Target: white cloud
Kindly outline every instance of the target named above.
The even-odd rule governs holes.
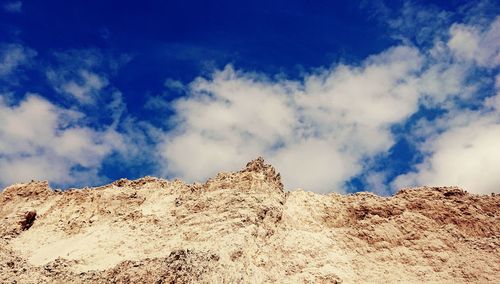
[[[108,83],[108,73],[113,73],[118,63],[112,58],[104,58],[98,50],[74,50],[53,54],[56,60],[53,65],[44,70],[50,83],[55,90],[70,100],[58,100],[70,104],[69,108],[63,108],[37,95],[29,94],[21,101],[16,100],[10,85],[0,96],[0,186],[33,179],[46,179],[60,186],[94,185],[107,180],[106,173],[100,172],[104,162],[112,160],[115,169],[125,165],[133,167],[137,165],[136,161],[146,161],[145,152],[150,153],[150,149],[145,150],[148,139],[147,135],[154,130],[145,122],[138,122],[133,127],[127,121],[135,121],[127,116],[127,109],[120,91]],[[4,64],[9,81],[17,78],[14,70],[26,61],[22,56],[12,56],[8,58],[22,58],[18,60],[3,60],[10,64]],[[26,53],[26,49],[19,46],[10,45]]]
[[[391,194],[392,192],[390,188],[387,183],[387,173],[383,171],[374,171],[372,172],[368,172],[368,173],[365,178],[367,187],[366,186],[366,190],[370,191],[382,196],[387,196]]]
[[[93,100],[91,99],[92,93],[100,91],[103,87],[107,85],[107,80],[100,77],[98,75],[85,70],[80,71],[81,84],[73,80],[65,83],[60,87],[63,91],[74,96],[78,101],[87,103]]]
[[[83,69],[79,69],[74,75],[72,72],[58,72],[51,70],[47,72],[47,77],[57,91],[70,96],[83,104],[90,104],[95,103],[100,91],[108,85],[108,81],[106,77],[97,74],[91,71]]]
[[[393,33],[392,37],[410,43],[424,44],[428,41],[432,42],[435,37],[439,37],[447,27],[451,17],[451,13],[443,10],[439,10],[436,6],[428,5],[421,5],[414,1],[404,1],[403,5],[400,9],[390,10],[387,6],[388,12],[381,19],[388,24],[389,28],[393,29]],[[370,2],[378,2],[376,1],[367,1]]]
[[[6,45],[0,45],[0,77],[7,76],[14,72],[18,67],[24,64],[28,63],[31,58],[36,55],[36,52],[28,48],[23,47],[22,45],[16,44],[8,44]]]
[[[486,108],[493,108],[491,109],[498,111],[496,112],[500,112],[500,74],[496,76],[495,81],[496,95],[486,98],[484,104]]]
[[[417,147],[424,155],[424,160],[415,166],[413,171],[398,176],[392,183],[393,188],[421,185],[457,185],[475,193],[500,192],[500,179],[497,173],[500,163],[500,87],[500,75],[496,75],[492,93],[484,99],[483,104],[474,110],[469,110],[463,106],[464,102],[482,103],[476,96],[481,85],[484,89],[487,76],[473,82],[467,82],[469,77],[481,67],[490,68],[496,68],[500,63],[500,17],[498,17],[485,29],[473,26],[455,24],[450,29],[451,37],[447,44],[454,57],[451,63],[445,63],[442,69],[439,64],[429,68],[422,78],[421,89],[427,96],[427,105],[447,109],[447,114],[430,121],[423,119],[411,130],[412,134],[408,136],[423,143],[417,143]],[[458,104],[453,98],[459,96]]]
[[[177,80],[175,80],[168,78],[164,83],[164,85],[167,89],[172,90],[178,92],[184,92],[186,88],[182,82]]]
[[[262,75],[235,71],[229,66],[213,75],[210,79],[197,78],[191,85],[190,95],[175,102],[176,117],[170,122],[176,127],[165,135],[164,140],[159,149],[166,161],[166,173],[190,180],[202,180],[221,170],[233,170],[258,155],[263,155],[279,169],[288,188],[303,187],[316,191],[343,191],[342,183],[362,170],[362,161],[390,148],[395,143],[390,131],[390,126],[403,120],[418,109],[418,97],[415,73],[421,68],[422,58],[416,49],[405,46],[399,46],[369,58],[359,67],[343,65],[306,76],[303,81],[272,80]]]
[[[124,147],[122,136],[112,128],[106,128],[102,130],[96,130],[79,124],[79,120],[84,116],[79,112],[66,110],[56,106],[44,99],[35,95],[29,95],[17,105],[9,105],[0,97],[0,185],[6,185],[17,182],[24,182],[33,179],[46,179],[59,184],[77,184],[98,182],[101,178],[98,173],[100,166],[106,156]]]
[[[500,112],[488,112],[487,114],[465,112],[461,114],[454,113],[440,121],[447,125],[447,130],[442,133],[432,135],[420,146],[427,155],[423,162],[417,165],[415,171],[399,176],[392,185],[397,188],[402,187],[420,185],[435,185],[439,186],[450,185],[458,185],[473,193],[487,193],[500,191],[500,177],[497,172],[500,165]]]
[[[439,62],[432,65],[419,77],[419,91],[422,95],[422,103],[429,107],[435,107],[437,106],[447,108],[448,101],[453,97],[460,96],[464,98],[469,96],[474,89],[470,86],[465,85],[466,79],[469,74],[469,71],[467,67],[457,63],[445,63]]]
[[[475,61],[478,65],[488,67],[497,67],[500,63],[500,17],[499,15],[484,32],[479,27],[461,24],[454,24],[450,30],[450,38],[448,42],[449,47],[456,57],[465,60]]]
[[[497,116],[493,115],[499,109],[500,96],[488,96],[479,110],[471,111],[464,109],[463,103],[477,100],[477,92],[486,86],[489,79],[476,77],[478,68],[498,66],[498,26],[500,22],[498,17],[486,28],[454,24],[449,30],[449,40],[444,41],[437,38],[427,51],[404,45],[392,48],[382,53],[368,58],[359,66],[340,65],[305,76],[300,80],[272,79],[260,74],[235,70],[230,66],[214,73],[211,78],[197,78],[186,91],[187,96],[176,101],[173,108],[175,115],[169,122],[171,130],[165,133],[159,149],[165,160],[164,171],[167,175],[200,181],[222,170],[233,170],[258,155],[263,155],[281,171],[286,188],[302,187],[319,192],[344,191],[343,184],[353,177],[361,174],[369,190],[387,194],[397,186],[436,184],[444,185],[457,184],[475,192],[499,191],[500,183],[490,170],[482,171],[480,164],[496,170],[500,164],[494,145],[500,145]],[[371,171],[375,157],[386,155],[397,139],[390,130],[392,126],[404,122],[412,115],[421,111],[422,107],[446,110],[448,115],[429,121],[423,120],[414,127],[409,137],[426,143],[417,144],[419,150],[426,155],[426,159],[411,172],[399,176],[392,186],[384,185],[388,178],[388,171]],[[456,165],[467,164],[473,167],[464,166],[459,171]],[[444,31],[435,35],[447,35]]]
[[[20,1],[14,1],[12,2],[8,2],[3,5],[4,10],[10,13],[20,13],[22,10],[22,2]]]
[[[92,108],[99,107],[112,101],[116,101],[116,94],[121,92],[111,84],[110,80],[121,66],[129,61],[131,57],[126,55],[118,55],[97,49],[73,49],[63,51],[53,52],[51,56],[53,60],[52,64],[44,70],[48,82],[56,92],[61,94],[71,103],[79,102],[79,107],[88,108]]]

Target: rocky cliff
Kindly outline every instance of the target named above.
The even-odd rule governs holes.
[[[430,282],[439,283],[500,283],[500,194],[484,196],[473,195],[455,187],[403,189],[392,197],[386,198],[367,193],[348,195],[332,194],[322,195],[300,190],[286,192],[276,171],[260,158],[251,162],[240,172],[222,173],[202,184],[187,184],[178,180],[170,181],[149,177],[132,181],[123,179],[102,187],[59,191],[50,189],[47,182],[35,182],[10,186],[0,193],[0,283],[273,283],[402,283]]]

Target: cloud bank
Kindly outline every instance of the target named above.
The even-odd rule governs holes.
[[[390,131],[390,126],[403,120],[417,110],[418,99],[415,84],[415,73],[423,62],[417,49],[405,46],[399,46],[367,59],[361,66],[341,65],[306,76],[303,81],[273,80],[263,75],[235,71],[231,66],[217,72],[209,79],[199,78],[191,84],[189,95],[175,102],[176,113],[172,122],[176,127],[166,135],[160,149],[166,162],[166,169],[175,175],[190,180],[208,178],[219,170],[236,169],[255,156],[263,155],[280,170],[288,187],[304,187],[318,191],[340,191],[343,182],[361,171],[363,161],[389,149],[394,143],[394,138]]]
[[[426,108],[444,111],[446,115],[439,118],[441,128],[437,130],[436,121],[426,121],[427,136],[413,136],[412,132],[423,132],[423,119],[410,128],[411,132],[406,134],[424,156],[424,161],[414,166],[413,170],[395,178],[391,188],[378,188],[379,193],[389,193],[397,187],[424,185],[460,185],[473,192],[490,192],[499,190],[500,183],[494,172],[500,164],[500,152],[495,145],[500,145],[497,95],[489,94],[478,110],[469,113],[467,103],[481,101],[477,93],[483,82],[474,77],[480,68],[493,69],[498,67],[500,39],[499,17],[484,29],[464,24],[452,24],[446,38],[437,40],[426,49],[407,45],[400,45],[368,58],[358,66],[340,64],[306,75],[300,80],[274,79],[262,74],[235,70],[231,65],[207,78],[199,78],[190,84],[187,96],[174,102],[175,116],[170,122],[175,127],[164,135],[164,141],[159,147],[165,162],[165,173],[191,180],[202,180],[224,169],[235,170],[252,157],[263,155],[280,170],[287,188],[300,187],[319,192],[346,191],[345,182],[356,176],[367,172],[366,184],[383,184],[383,174],[369,171],[377,157],[386,156],[399,137],[390,130],[393,126],[408,124],[408,118]]]

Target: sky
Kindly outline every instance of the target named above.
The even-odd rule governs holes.
[[[120,178],[133,179],[148,175],[199,183],[221,171],[238,170],[255,157],[262,156],[280,172],[287,190],[298,188],[321,193],[370,191],[382,195],[391,195],[401,188],[417,186],[459,186],[474,194],[500,193],[500,3],[496,1],[214,1],[10,1],[0,0],[0,188],[16,183],[47,179],[52,187],[63,188],[101,185]]]

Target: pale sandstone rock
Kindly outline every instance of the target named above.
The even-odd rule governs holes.
[[[500,195],[473,195],[455,187],[403,189],[394,196],[386,198],[367,193],[348,195],[333,194],[322,195],[300,190],[286,192],[275,169],[260,158],[248,163],[243,170],[233,173],[222,173],[202,184],[186,184],[178,180],[171,181],[150,177],[133,181],[122,179],[102,187],[56,191],[50,189],[47,182],[35,182],[10,186],[0,193],[0,283],[313,283],[500,283]]]

